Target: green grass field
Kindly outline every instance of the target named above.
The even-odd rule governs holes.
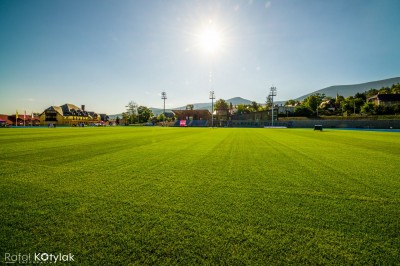
[[[5,253],[22,254],[38,252],[74,254],[76,265],[178,264],[182,265],[203,264],[328,264],[391,265],[400,264],[400,133],[368,132],[329,130],[318,132],[308,129],[252,129],[144,128],[119,127],[111,128],[0,129],[0,214],[1,227],[0,248],[3,263]]]

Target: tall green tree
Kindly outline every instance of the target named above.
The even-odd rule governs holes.
[[[392,85],[391,89],[391,93],[394,94],[400,94],[400,83]]]
[[[391,93],[391,89],[388,87],[382,87],[379,91],[380,94],[390,94]]]
[[[319,102],[317,97],[314,95],[312,95],[308,97],[305,100],[304,105],[308,107],[312,110],[316,112],[317,107],[319,106]]]
[[[375,89],[371,88],[373,89],[371,89],[367,91],[366,91],[365,95],[366,93],[366,98],[369,98],[379,93],[379,90]]]
[[[136,102],[132,101],[130,101],[126,107],[128,109],[126,109],[129,114],[133,114],[136,113],[138,106],[138,104]]]
[[[257,112],[260,108],[261,107],[257,102],[253,101],[252,100],[251,106],[254,111]]]
[[[361,100],[366,101],[366,94],[364,93],[356,93],[354,96],[354,98],[359,99],[363,99]]]
[[[294,106],[298,104],[299,102],[299,101],[291,99],[289,100],[286,102],[285,101],[285,106]]]
[[[137,122],[138,106],[138,104],[136,102],[132,101],[130,101],[126,107],[127,109],[126,116],[127,114],[126,121],[130,124],[132,124]]]
[[[272,100],[271,96],[267,96],[266,103],[266,108],[268,109],[272,107]]]
[[[363,106],[365,102],[363,99],[359,98],[354,98],[353,101],[353,110],[355,110],[355,113],[360,113],[361,109],[362,105]]]
[[[303,105],[298,105],[300,106],[296,106],[294,110],[294,115],[297,116],[303,116],[307,117],[312,116],[313,112],[314,111],[310,109],[310,107]]]
[[[148,122],[153,115],[152,111],[147,107],[145,106],[139,106],[137,109],[139,117],[139,122],[142,123]]]
[[[322,101],[325,96],[326,95],[322,94],[317,93],[309,96],[305,99],[304,100],[302,104],[303,105],[307,107],[315,113],[317,112],[317,109],[322,102]]]
[[[229,108],[228,103],[223,99],[219,99],[219,101],[218,99],[214,105],[214,109],[219,110],[228,110]]]
[[[122,119],[124,120],[124,124],[126,125],[130,124],[130,120],[131,116],[128,112],[123,112],[122,115]]]
[[[248,105],[243,104],[239,104],[238,106],[237,104],[237,112],[238,114],[242,114],[249,113],[250,111]]]
[[[165,121],[166,121],[166,116],[162,113],[158,115],[157,120],[158,121],[162,122]]]
[[[373,114],[374,112],[374,104],[369,102],[367,103],[365,103],[361,108],[361,113],[368,114]]]

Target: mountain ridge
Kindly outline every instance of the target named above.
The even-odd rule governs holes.
[[[335,85],[324,88],[304,95],[294,99],[295,100],[301,101],[311,95],[318,93],[326,95],[324,96],[334,97],[338,94],[345,97],[353,96],[357,93],[362,93],[371,89],[379,89],[383,87],[389,87],[395,84],[400,83],[400,77],[396,77],[387,79],[380,80],[363,83],[347,85]]]

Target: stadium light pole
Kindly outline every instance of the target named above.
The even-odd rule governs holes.
[[[212,101],[212,113],[211,111],[212,115],[212,129],[213,127],[213,101],[215,99],[215,95],[214,91],[210,91],[209,95],[209,99],[211,99]]]
[[[164,102],[163,115],[163,124],[165,124],[165,101],[167,98],[166,92],[164,90],[161,94],[161,100],[162,98]]]
[[[270,93],[269,96],[271,99],[272,105],[271,107],[272,113],[271,125],[273,128],[274,124],[274,110],[273,97],[277,95],[276,91],[276,87],[272,86],[270,89]]]

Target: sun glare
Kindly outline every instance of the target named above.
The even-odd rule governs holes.
[[[223,45],[223,36],[221,32],[215,27],[211,21],[197,34],[198,40],[198,45],[205,53],[209,55],[214,54],[220,52]]]
[[[220,34],[214,29],[212,28],[208,28],[210,29],[206,29],[201,33],[200,38],[200,44],[203,49],[206,53],[214,53],[220,48],[221,44],[222,43]]]

